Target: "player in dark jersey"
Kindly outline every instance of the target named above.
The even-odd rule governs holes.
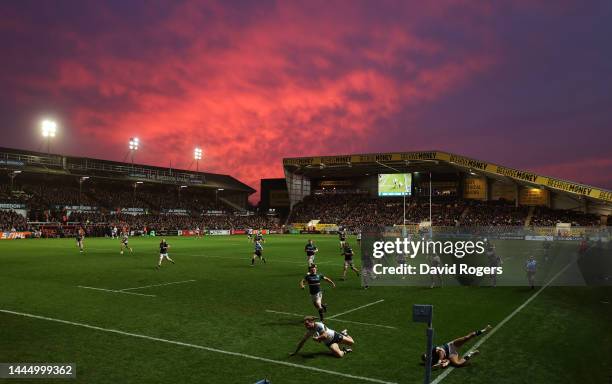
[[[311,239],[309,239],[304,249],[306,254],[308,266],[313,265],[315,262],[315,255],[318,251],[318,249]]]
[[[257,257],[265,263],[266,263],[266,260],[264,256],[263,258],[263,246],[261,241],[259,240],[255,240],[254,247],[254,251],[251,262],[251,266],[254,266],[256,257]]]
[[[353,259],[354,253],[349,243],[347,242],[346,241],[343,249],[342,254],[344,257],[344,266],[342,280],[346,280],[346,276],[347,270],[349,267],[356,273],[359,278],[360,275],[359,270],[355,267],[354,266]]]
[[[445,368],[450,365],[457,367],[462,367],[468,364],[472,357],[480,353],[478,350],[470,351],[462,357],[459,356],[459,349],[468,341],[487,332],[492,328],[489,324],[483,329],[472,332],[465,336],[456,339],[443,345],[434,347],[431,352],[432,354],[432,368]],[[428,355],[424,353],[421,357],[422,362],[426,363]]]
[[[322,280],[326,281],[330,284],[335,288],[336,286],[334,282],[326,276],[317,273],[317,266],[314,264],[308,267],[308,272],[300,282],[300,288],[304,289],[306,284],[308,285],[311,298],[314,307],[318,310],[319,314],[320,320],[323,321],[324,317],[323,313],[327,311],[327,305],[322,302],[323,298],[323,292],[321,288],[321,282]]]
[[[162,240],[159,245],[160,251],[160,255],[158,264],[156,268],[158,270],[161,266],[162,262],[164,259],[171,262],[171,263],[175,264],[175,262],[170,258],[168,254],[168,250],[171,246],[165,241],[167,240],[163,239]]]
[[[531,289],[535,289],[535,275],[537,271],[537,262],[534,256],[532,255],[527,261],[525,265],[525,269],[527,276],[528,282],[531,288]]]
[[[77,245],[79,249],[79,250],[82,254],[84,251],[84,238],[85,232],[83,228],[81,227],[77,230],[76,239]]]
[[[341,249],[343,249],[346,241],[346,231],[344,230],[340,230],[338,234],[339,238],[340,246]]]

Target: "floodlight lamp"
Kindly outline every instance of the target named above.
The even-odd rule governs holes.
[[[53,121],[49,120],[43,120],[41,124],[41,128],[43,137],[50,138],[55,137],[57,129],[57,123]]]
[[[201,160],[203,152],[201,148],[195,148],[194,151],[194,159],[197,160]]]
[[[133,151],[136,150],[138,150],[139,146],[139,139],[137,138],[130,138],[129,145],[129,149]]]

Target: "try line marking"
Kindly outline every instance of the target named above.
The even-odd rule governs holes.
[[[328,317],[328,319],[333,319],[342,315],[353,312],[357,310],[371,306],[379,303],[384,302],[384,299],[380,299],[380,300],[367,304],[360,306],[344,312]]]
[[[156,295],[147,294],[143,294],[134,292],[127,292],[120,290],[115,290],[102,288],[86,286],[80,286],[79,284],[78,288],[88,289],[92,290],[96,290],[114,293],[118,293],[135,295],[142,296],[155,297]]]
[[[127,292],[127,291],[147,288],[154,287],[165,286],[169,285],[186,283],[190,282],[194,282],[197,280],[183,280],[185,281],[180,281],[149,285],[122,289],[109,289],[96,287],[86,286],[82,286],[80,285],[76,287],[87,289],[96,290],[114,293],[119,293],[135,295],[152,297],[156,297],[156,295],[149,294],[145,294],[133,292]]]
[[[92,325],[53,318],[31,314],[3,309],[0,309],[0,313],[8,314],[36,319],[43,320],[70,325],[99,331],[148,340],[202,350],[227,355],[265,362],[268,363],[317,372],[358,380],[382,384],[396,384],[398,383],[378,379],[355,375],[302,365],[279,360],[275,360],[257,356],[223,350],[216,348],[155,337],[118,330],[109,328],[105,328]]]
[[[190,282],[194,282],[197,280],[183,280],[185,281],[180,281],[172,282],[157,284],[143,286],[131,288],[127,288],[119,290],[120,291],[124,292],[125,291],[134,290],[152,287],[164,286],[169,285],[186,283]]]
[[[331,317],[327,319],[336,321],[341,322],[356,324],[368,326],[378,327],[390,329],[397,329],[396,327],[384,325],[376,324],[361,322],[346,320],[342,319],[332,318]],[[302,318],[306,315],[302,315],[294,313],[271,310],[266,309],[265,312],[285,315]]]
[[[538,290],[531,296],[522,304],[518,307],[498,324],[489,332],[487,333],[470,348],[468,352],[472,351],[476,349],[481,345],[498,330],[510,320],[519,312],[523,309],[532,301],[546,288],[558,277],[570,267],[574,262],[573,260],[562,269],[555,275],[543,286]],[[431,384],[438,384],[456,368],[452,367],[449,367],[431,382]]]

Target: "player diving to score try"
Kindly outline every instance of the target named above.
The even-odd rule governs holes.
[[[301,349],[307,340],[310,338],[317,342],[323,342],[331,351],[334,356],[340,358],[344,357],[348,353],[352,352],[352,349],[347,347],[341,347],[340,345],[352,346],[354,343],[353,337],[349,336],[346,329],[340,332],[335,331],[327,327],[324,323],[315,321],[315,317],[311,316],[306,316],[304,319],[304,325],[307,330],[296,348],[295,352],[291,353],[290,356],[296,355]]]
[[[441,368],[445,368],[451,365],[455,367],[462,367],[468,364],[472,357],[480,353],[477,349],[469,352],[462,357],[459,356],[459,349],[467,342],[473,338],[481,335],[487,332],[492,328],[491,325],[487,325],[484,329],[474,331],[465,336],[456,339],[443,345],[434,347],[431,352],[432,354],[432,359],[431,363],[433,369]],[[423,363],[427,363],[427,354],[424,354],[420,357]]]
[[[323,321],[324,317],[323,313],[327,311],[327,304],[322,303],[323,297],[323,292],[321,288],[321,280],[324,280],[331,284],[334,288],[336,287],[335,283],[330,279],[323,275],[317,273],[317,266],[314,264],[308,267],[309,272],[300,282],[300,288],[304,290],[306,283],[309,287],[309,290],[314,307],[318,310],[319,314],[320,320]]]

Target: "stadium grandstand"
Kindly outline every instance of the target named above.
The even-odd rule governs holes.
[[[510,168],[446,152],[412,152],[346,155],[313,157],[285,158],[283,162],[288,198],[291,211],[287,222],[289,230],[318,232],[335,231],[342,227],[354,231],[374,226],[404,225],[446,227],[522,227],[526,229],[553,228],[558,232],[563,228],[596,228],[609,224],[612,213],[612,192],[596,187],[539,175],[532,172]]]
[[[111,227],[129,228],[134,233],[154,231],[161,234],[177,234],[179,230],[188,234],[198,227],[204,230],[242,231],[248,228],[263,228],[270,229],[278,227],[278,219],[272,215],[258,215],[249,208],[248,198],[255,190],[231,176],[227,175],[159,167],[137,164],[0,148],[0,229],[3,233],[20,232],[25,236],[61,237],[73,235],[77,227],[84,226],[88,236],[104,236],[110,234]]]

